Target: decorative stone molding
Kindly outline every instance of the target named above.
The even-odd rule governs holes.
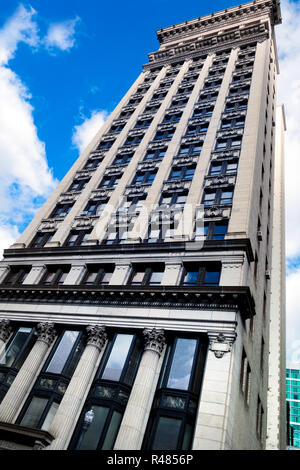
[[[112,192],[113,188],[109,189],[101,189],[93,190],[91,193],[91,199],[95,200],[100,199],[108,199],[110,196]]]
[[[234,185],[236,180],[236,176],[231,176],[221,175],[219,176],[209,177],[209,176],[205,178],[204,187],[206,188],[211,187],[215,187],[230,186]]]
[[[209,339],[209,350],[213,352],[216,358],[221,358],[225,355],[223,354],[230,352],[232,348],[232,346],[235,341],[237,335],[236,332],[230,333],[226,333],[220,332],[222,333],[215,332],[217,333],[208,333]]]
[[[84,216],[86,217],[76,217],[74,221],[73,220],[72,228],[73,228],[80,229],[78,228],[88,229],[93,227],[93,221],[94,221],[92,217]]]
[[[43,232],[45,231],[49,232],[52,231],[56,231],[59,225],[62,221],[62,219],[45,219],[43,220],[42,220],[41,224],[38,229],[39,232]]]
[[[54,327],[54,323],[50,322],[43,322],[38,324],[36,328],[37,332],[37,340],[40,341],[44,342],[49,346],[51,345],[54,340],[57,333]]]
[[[156,328],[150,329],[147,328],[143,330],[144,339],[145,343],[145,350],[151,350],[156,352],[160,355],[161,354],[166,343],[166,339],[164,335],[164,330],[160,329],[154,329]]]
[[[10,335],[12,331],[12,327],[10,325],[10,321],[6,319],[2,319],[0,323],[0,340],[3,340],[1,341],[6,342]]]
[[[215,206],[211,206],[207,207],[204,207],[204,218],[219,217],[225,218],[229,218],[230,216],[231,211],[231,207]]]
[[[163,185],[163,191],[182,191],[190,188],[191,184],[191,181],[189,180],[177,180],[175,181],[170,181],[172,182],[165,181]]]
[[[211,156],[211,160],[226,160],[234,158],[239,158],[240,154],[240,149],[234,149],[236,150],[224,151],[216,151],[212,152]]]
[[[90,325],[86,327],[87,335],[88,336],[87,345],[91,345],[96,347],[101,351],[103,348],[107,340],[107,334],[105,330],[105,326],[101,325]]]

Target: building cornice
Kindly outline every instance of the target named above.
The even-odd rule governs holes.
[[[167,27],[161,29],[157,31],[157,37],[160,43],[164,43],[172,40],[194,35],[198,33],[207,32],[217,27],[228,26],[232,23],[240,22],[246,19],[246,20],[258,18],[266,13],[269,14],[272,25],[280,24],[282,22],[280,4],[280,0],[254,0],[254,1],[243,4],[188,21]]]
[[[96,286],[73,285],[53,286],[30,285],[14,287],[2,285],[0,291],[0,302],[64,304],[111,306],[119,306],[157,308],[168,308],[186,310],[193,310],[238,311],[244,320],[255,315],[255,305],[249,286],[201,286],[197,287],[175,286],[142,286],[120,285]]]
[[[254,258],[250,240],[246,238],[239,239],[217,240],[208,240],[203,242],[191,241],[178,241],[151,244],[147,243],[132,243],[117,245],[117,247],[113,245],[107,245],[103,244],[88,246],[68,247],[30,248],[8,249],[4,250],[4,257],[6,262],[11,258],[20,258],[23,262],[30,258],[34,258],[43,256],[46,262],[47,257],[60,256],[66,256],[83,255],[110,255],[115,256],[117,250],[119,254],[131,256],[133,254],[138,254],[142,253],[167,255],[171,252],[173,254],[177,252],[194,252],[204,253],[209,252],[237,250],[243,251],[246,253],[248,261],[252,262]]]

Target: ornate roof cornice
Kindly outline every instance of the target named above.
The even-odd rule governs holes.
[[[263,15],[269,14],[272,24],[273,25],[280,24],[282,20],[281,16],[280,1],[278,0],[254,0],[254,1],[246,3],[201,17],[161,29],[157,31],[157,37],[160,43],[165,43],[173,40],[182,38],[204,32],[208,32],[213,29],[224,26],[224,25],[228,26],[232,23],[240,22],[246,20],[254,19]]]

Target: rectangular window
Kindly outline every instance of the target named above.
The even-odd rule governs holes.
[[[0,357],[0,365],[8,367],[13,367],[18,368],[22,365],[24,361],[28,351],[26,346],[30,346],[29,345],[30,336],[32,336],[33,328],[28,328],[22,327],[17,330],[12,339],[6,346],[5,344],[5,349],[2,353]]]
[[[183,338],[177,338],[176,346],[171,366],[167,383],[167,388],[172,388],[184,390],[188,390],[196,348],[197,342],[196,340],[187,339]]]
[[[115,381],[119,381],[123,370],[124,365],[126,361],[129,351],[131,345],[134,337],[133,335],[123,334],[118,334],[116,337],[108,359],[105,367],[101,377],[103,379]]]
[[[63,336],[60,341],[58,346],[55,351],[53,356],[46,370],[46,372],[58,374],[61,374],[68,359],[77,340],[79,335],[79,331],[73,331],[69,330],[64,332]]]

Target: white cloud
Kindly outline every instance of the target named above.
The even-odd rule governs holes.
[[[284,103],[287,123],[287,129],[285,141],[286,171],[286,249],[289,267],[286,281],[287,285],[287,355],[288,359],[300,358],[300,318],[299,314],[300,296],[300,268],[299,264],[300,252],[300,230],[299,179],[298,175],[300,171],[300,135],[299,131],[300,113],[300,70],[299,66],[300,60],[300,3],[283,0],[281,6],[283,20],[282,25],[276,27],[276,33],[279,58],[280,74],[278,78],[278,103]]]
[[[72,139],[73,144],[78,148],[81,153],[84,150],[99,130],[106,120],[108,116],[107,112],[103,110],[99,111],[93,111],[90,118],[83,117],[84,119],[83,123],[74,127],[74,131]]]
[[[46,37],[44,38],[44,42],[47,48],[50,49],[57,48],[63,51],[68,51],[74,46],[75,42],[75,28],[76,24],[80,21],[80,17],[76,17],[76,18],[62,22],[58,23],[54,23],[50,24]]]
[[[280,74],[278,78],[278,102],[284,103],[285,107],[287,122],[287,128],[285,144],[286,164],[286,240],[287,256],[292,257],[300,255],[300,225],[299,182],[300,160],[299,156],[300,148],[300,135],[299,131],[300,111],[300,69],[299,65],[300,61],[300,30],[299,26],[300,22],[300,3],[296,3],[285,0],[283,0],[281,4],[283,23],[276,28],[277,43],[279,56]]]
[[[8,63],[17,51],[18,43],[22,41],[35,48],[39,42],[37,34],[38,28],[36,22],[32,19],[35,13],[33,9],[26,9],[21,5],[0,30],[0,145],[0,235],[0,251],[8,246],[19,234],[19,229],[31,219],[37,209],[57,184],[47,163],[44,144],[39,140],[33,118],[33,108],[29,101],[31,96],[19,77],[8,67]]]

